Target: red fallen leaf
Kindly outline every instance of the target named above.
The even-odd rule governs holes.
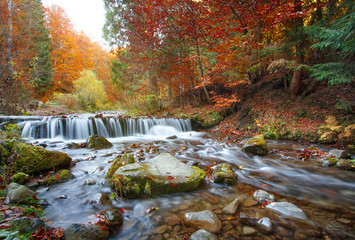
[[[63,235],[62,229],[61,228],[57,229],[54,233],[56,237],[57,236],[59,238],[61,238]]]
[[[150,208],[145,210],[145,213],[149,213],[155,210],[159,210],[157,209],[159,208],[153,207]]]
[[[55,176],[55,178],[59,180],[60,179],[60,175],[59,177],[58,172]]]
[[[125,209],[123,208],[119,208],[120,212],[123,213],[125,212]]]
[[[155,176],[151,176],[152,178],[157,179]]]
[[[179,186],[175,183],[173,183],[172,186],[173,188],[177,188]]]
[[[103,231],[107,231],[109,228],[106,226],[101,226],[101,228]]]
[[[124,160],[122,163],[123,166],[127,164],[126,163]]]
[[[171,180],[175,178],[172,176],[167,176],[166,178],[167,180]]]

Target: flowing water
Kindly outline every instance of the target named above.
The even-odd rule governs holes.
[[[129,237],[134,237],[152,234],[157,224],[161,224],[158,214],[155,218],[148,217],[145,210],[154,207],[159,208],[158,212],[164,217],[182,211],[197,211],[222,208],[238,195],[257,189],[263,189],[274,194],[281,199],[292,198],[299,200],[300,204],[306,202],[310,202],[326,208],[336,206],[347,211],[355,211],[355,172],[340,170],[336,168],[325,168],[312,164],[304,164],[295,157],[295,151],[307,147],[295,142],[279,141],[268,141],[268,146],[273,149],[272,153],[264,157],[256,156],[250,156],[241,151],[239,146],[233,141],[218,141],[212,138],[208,134],[193,131],[189,120],[170,118],[166,119],[148,118],[127,118],[111,116],[96,118],[92,115],[61,117],[27,117],[19,118],[3,117],[0,121],[4,124],[8,122],[16,123],[23,126],[23,134],[31,143],[44,146],[49,150],[55,150],[67,153],[77,164],[70,169],[76,178],[72,180],[45,188],[40,188],[38,197],[47,200],[50,204],[44,217],[50,222],[52,226],[64,228],[73,223],[85,223],[97,221],[96,214],[109,206],[100,204],[100,198],[103,193],[111,194],[110,188],[105,180],[105,176],[113,160],[124,153],[133,153],[136,159],[144,161],[155,156],[160,152],[169,152],[180,160],[190,165],[194,165],[206,170],[213,165],[224,162],[231,164],[237,175],[239,184],[235,186],[227,186],[212,183],[208,181],[197,191],[136,200],[123,200],[117,197],[112,200],[113,207],[124,209],[124,224],[121,230],[111,239],[136,239]],[[95,150],[85,148],[75,149],[68,148],[68,144],[73,142],[82,143],[92,134],[104,135],[113,145],[111,149]],[[206,197],[206,193],[218,199],[218,204],[212,204]],[[177,135],[176,139],[166,139],[172,135]],[[87,185],[88,181],[95,181],[95,185]]]

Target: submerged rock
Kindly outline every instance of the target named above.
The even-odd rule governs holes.
[[[117,209],[108,209],[103,212],[103,213],[107,222],[109,227],[111,228],[115,228],[120,225],[122,225],[123,221],[122,213]]]
[[[212,212],[209,210],[204,210],[206,211],[197,212],[193,212],[185,213],[184,217],[184,221],[189,224],[201,229],[203,229],[213,233],[217,233],[221,230],[222,225],[221,221],[218,219],[217,215]]]
[[[303,211],[295,205],[291,203],[287,202],[273,202],[275,203],[271,203],[266,206],[267,209],[270,209],[289,217],[297,218],[302,219],[307,219],[307,217]]]
[[[275,199],[273,195],[263,190],[259,190],[255,191],[253,195],[254,199],[260,203],[267,201],[271,201],[271,202],[275,201]]]
[[[257,221],[257,222],[256,226],[258,230],[266,234],[268,234],[272,232],[272,224],[271,220],[267,217],[264,217]]]
[[[16,150],[18,153],[19,158],[16,161],[15,170],[24,172],[25,173],[31,173],[40,172],[46,170],[50,170],[54,168],[64,168],[69,167],[72,162],[72,160],[66,153],[54,151],[49,151],[41,147],[29,145],[24,143],[18,143],[16,146]]]
[[[99,149],[105,149],[109,148],[113,146],[113,144],[107,140],[104,136],[100,136],[94,135],[95,136],[90,136],[86,141],[86,143],[88,148]]]
[[[109,231],[107,230],[103,230],[102,226],[97,225],[85,224],[73,224],[64,230],[64,235],[66,240],[105,240],[109,238]]]
[[[216,183],[223,183],[228,185],[232,185],[236,183],[237,179],[237,177],[233,170],[231,165],[224,163],[222,164],[218,164],[212,173],[213,182]]]
[[[67,180],[74,179],[75,177],[71,172],[71,171],[67,169],[63,169],[55,173],[50,175],[44,179],[42,180],[41,185],[45,185],[46,186],[59,183]]]
[[[242,151],[255,155],[266,155],[268,152],[266,143],[263,135],[258,135],[251,138],[246,141],[242,148]]]
[[[336,158],[348,159],[351,158],[350,154],[347,152],[349,151],[337,149],[333,149],[329,151],[329,154],[335,157]]]
[[[242,199],[239,197],[235,199],[229,204],[225,207],[223,208],[222,212],[226,214],[235,214],[238,208],[240,203],[242,203]]]
[[[12,183],[7,186],[7,192],[6,199],[5,203],[26,203],[30,201],[36,194],[35,192],[22,185],[20,185],[16,183]]]
[[[167,153],[163,153],[146,162],[128,164],[120,167],[111,175],[112,172],[109,171],[108,176],[110,186],[113,191],[117,192],[118,196],[122,194],[128,198],[135,198],[145,196],[191,191],[197,189],[201,182],[205,177],[205,172],[198,168],[189,166],[179,161],[179,160]]]
[[[209,232],[203,229],[201,229],[195,232],[190,236],[189,240],[216,240],[218,239],[215,234]]]

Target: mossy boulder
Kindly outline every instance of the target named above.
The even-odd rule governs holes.
[[[67,169],[63,169],[55,173],[49,175],[49,176],[42,180],[41,184],[44,185],[49,185],[56,184],[60,182],[61,182],[75,178],[75,177],[71,172],[71,171]]]
[[[266,155],[268,152],[266,143],[263,135],[257,135],[245,141],[245,142],[242,148],[242,151],[255,155]]]
[[[99,149],[105,149],[109,148],[113,146],[113,144],[107,140],[104,136],[100,136],[94,135],[95,136],[90,136],[86,141],[86,143],[88,148]]]
[[[196,190],[204,179],[206,175],[204,171],[196,167],[189,166],[179,161],[179,160],[167,153],[163,153],[145,163],[134,163],[125,165],[118,168],[109,178],[109,182],[111,189],[119,195],[129,198],[136,198],[140,197],[174,193],[179,192],[184,192]]]
[[[30,178],[29,175],[22,172],[20,172],[16,173],[16,174],[12,176],[12,182],[17,183],[22,185],[26,183]]]
[[[134,155],[132,154],[126,155],[128,154],[124,154],[122,157],[118,157],[113,161],[111,166],[106,176],[107,179],[110,179],[114,173],[115,173],[118,168],[123,166],[127,164],[130,164],[135,162]]]
[[[21,171],[25,173],[34,173],[52,169],[55,168],[64,168],[69,167],[72,162],[72,160],[66,153],[54,151],[49,151],[41,147],[31,145],[23,143],[17,143],[15,149],[17,156],[15,170],[17,171]]]
[[[237,181],[237,177],[232,168],[231,165],[224,163],[216,166],[212,173],[213,182],[216,183],[220,183],[224,184],[231,185],[235,184]]]

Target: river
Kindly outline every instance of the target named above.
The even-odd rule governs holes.
[[[52,226],[64,228],[73,223],[85,223],[97,221],[95,214],[109,207],[100,203],[100,198],[104,192],[111,197],[111,191],[105,179],[110,164],[116,157],[125,153],[134,154],[136,159],[143,161],[154,157],[163,152],[168,152],[183,162],[207,170],[211,166],[225,162],[231,164],[238,177],[238,184],[231,186],[215,184],[207,180],[198,191],[133,200],[124,200],[116,196],[112,201],[113,206],[122,210],[124,217],[124,223],[120,231],[112,235],[111,239],[145,239],[156,234],[155,229],[163,223],[166,217],[188,211],[214,210],[222,208],[239,195],[248,195],[256,189],[263,189],[275,195],[277,199],[291,201],[300,207],[307,204],[308,213],[324,214],[319,219],[328,217],[330,209],[340,209],[347,213],[353,213],[355,209],[355,172],[342,170],[332,167],[322,167],[317,163],[305,163],[297,158],[297,152],[311,145],[287,141],[267,141],[270,152],[267,156],[250,156],[240,150],[239,140],[230,137],[217,139],[208,133],[193,131],[189,120],[169,118],[165,119],[153,118],[128,118],[109,115],[97,116],[87,114],[61,117],[2,117],[1,123],[12,122],[23,126],[23,135],[32,144],[44,146],[48,150],[55,150],[67,153],[77,164],[70,169],[76,178],[66,182],[38,189],[40,199],[45,199],[50,204],[46,209],[44,217]],[[110,149],[95,150],[84,148],[72,149],[67,146],[71,143],[82,143],[92,134],[104,135],[113,145]],[[154,215],[147,215],[146,210],[153,207],[158,209]],[[321,150],[328,151],[325,146],[316,146]],[[174,134],[176,139],[166,139]],[[320,219],[319,225],[324,224]]]

